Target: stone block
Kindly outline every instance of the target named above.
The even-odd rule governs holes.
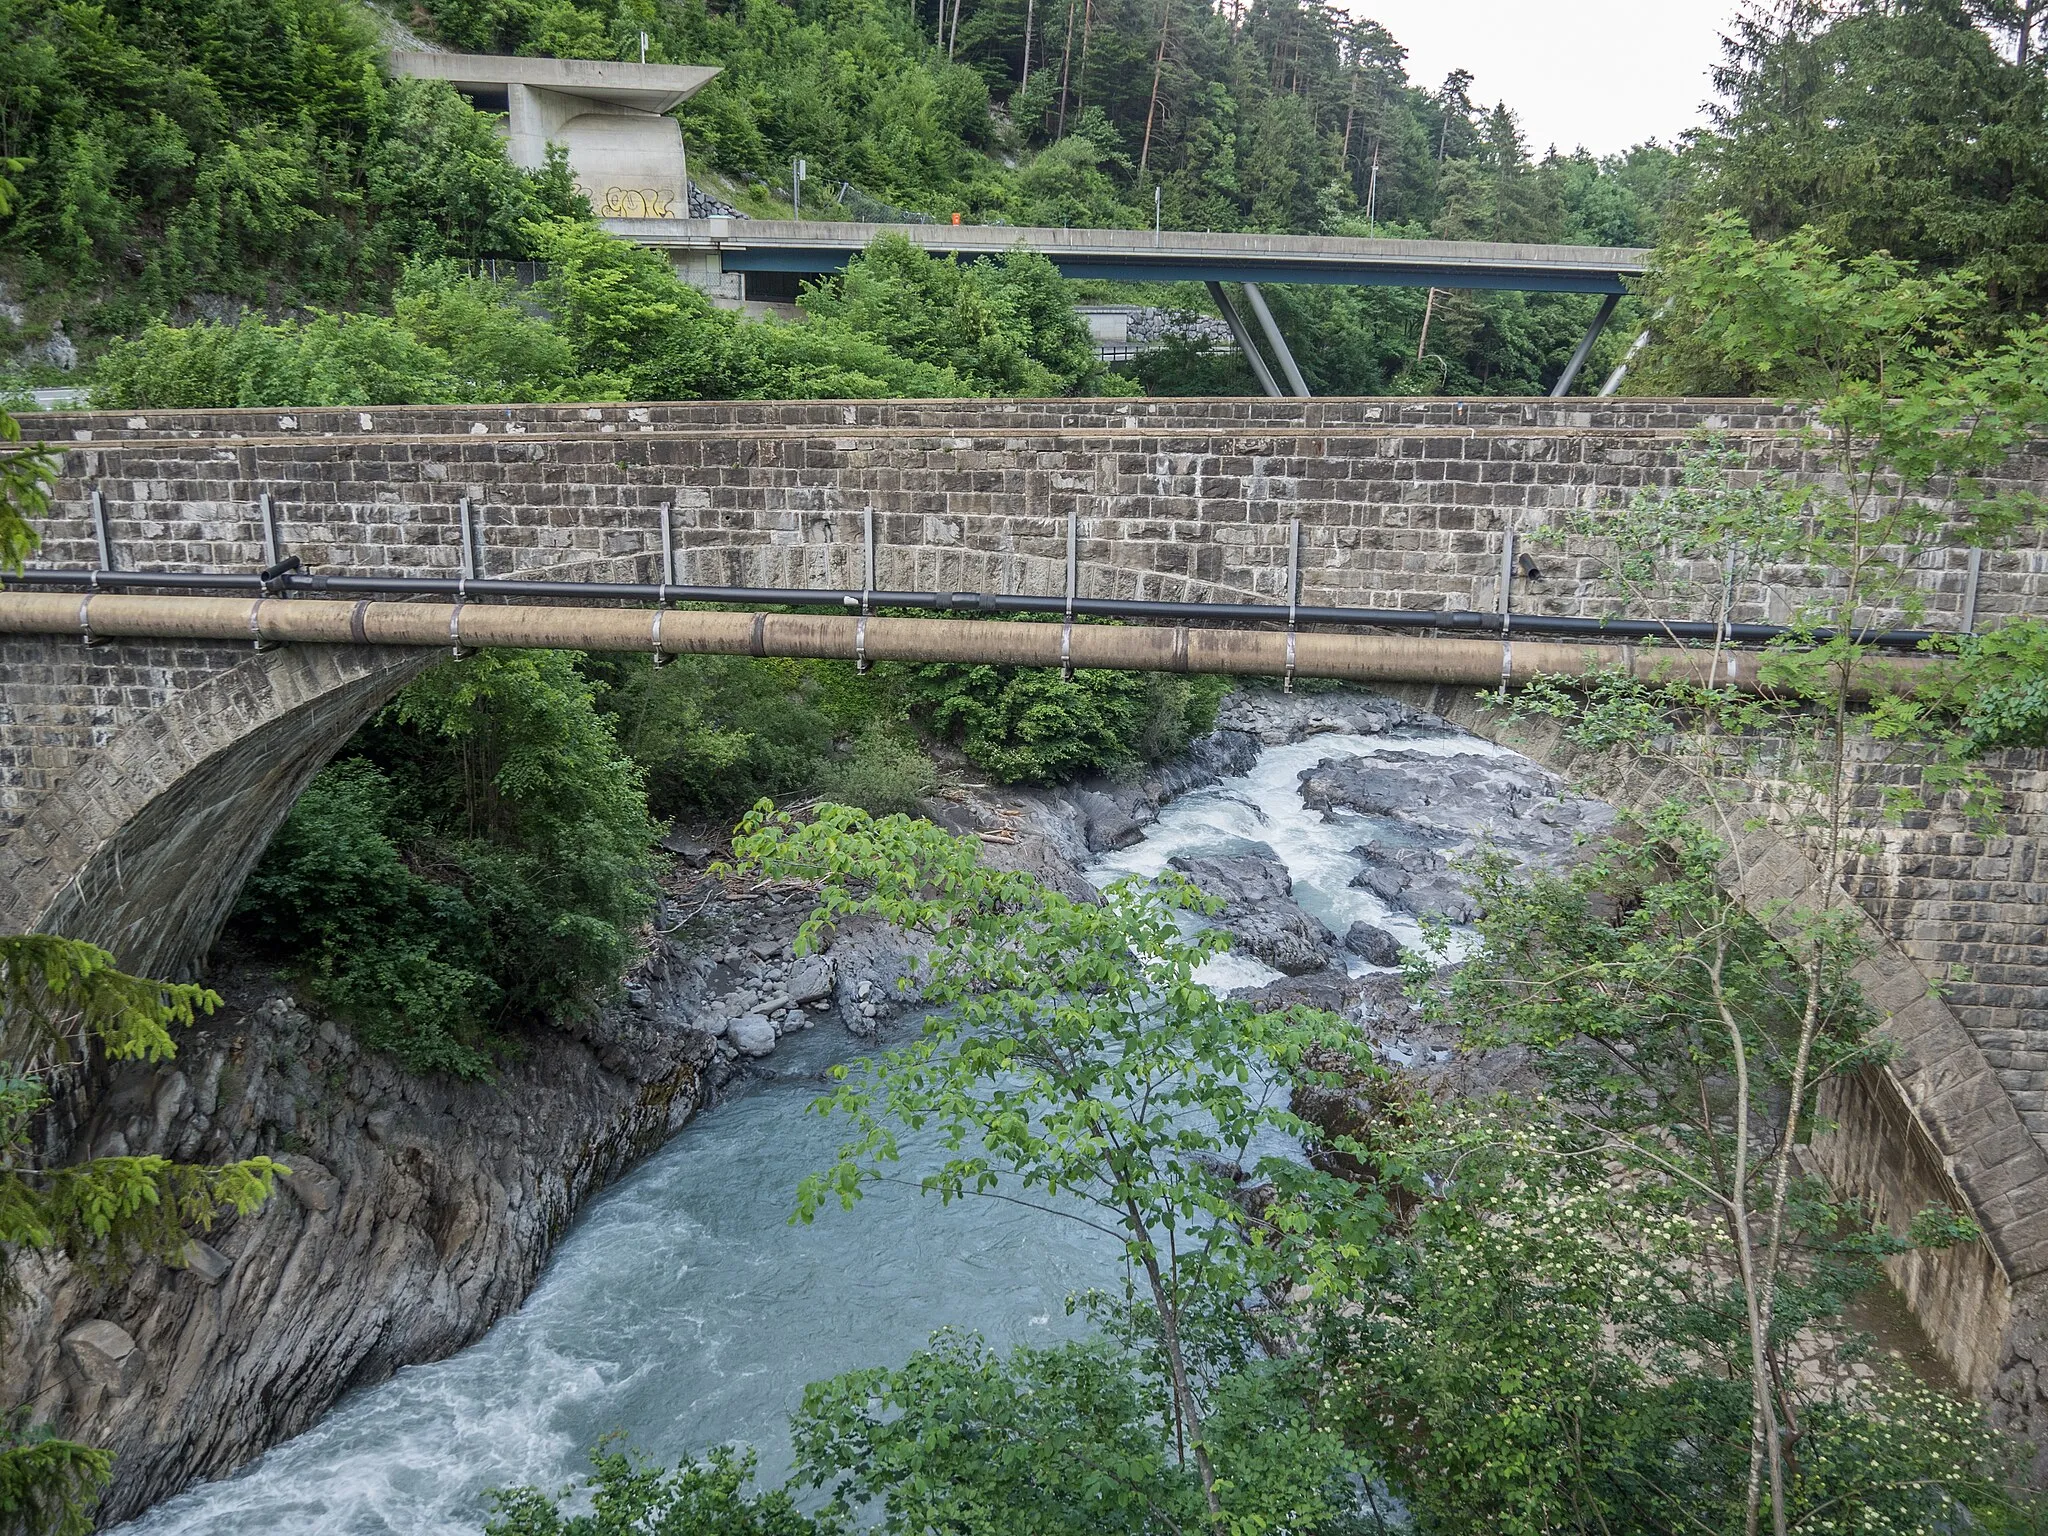
[[[65,1356],[88,1385],[116,1396],[126,1395],[139,1381],[146,1363],[143,1353],[127,1331],[111,1321],[94,1319],[65,1334],[62,1346]]]

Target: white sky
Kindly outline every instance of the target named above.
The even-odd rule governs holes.
[[[1598,154],[1614,153],[1653,136],[1666,142],[1703,121],[1700,105],[1713,95],[1708,72],[1719,59],[1719,30],[1740,8],[1739,0],[1350,0],[1349,11],[1381,22],[1409,51],[1407,69],[1416,85],[1434,90],[1455,67],[1472,71],[1471,97],[1482,108],[1503,100],[1519,114],[1533,154],[1539,156],[1553,144],[1567,152],[1580,145]]]

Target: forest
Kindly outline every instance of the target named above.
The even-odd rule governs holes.
[[[1711,125],[1681,145],[1645,144],[1608,158],[1527,142],[1510,103],[1474,101],[1469,76],[1411,80],[1399,41],[1372,20],[1290,0],[1214,8],[1197,0],[987,0],[982,5],[872,0],[621,0],[616,4],[431,1],[403,18],[440,46],[575,57],[648,59],[720,65],[721,76],[679,110],[698,174],[762,214],[787,205],[789,161],[806,156],[816,188],[843,185],[910,213],[1022,224],[1145,226],[1157,202],[1166,227],[1682,246],[1713,213],[1732,212],[1767,239],[1809,226],[1842,257],[1882,250],[1927,270],[1980,272],[2001,314],[2039,303],[2048,228],[2048,105],[2037,63],[2016,63],[2018,12],[2001,3],[1800,3],[1755,9],[1728,36]],[[109,403],[300,404],[641,392],[822,395],[1250,389],[1241,359],[1190,342],[1148,354],[1112,378],[1084,362],[994,374],[921,372],[962,324],[1030,349],[1049,321],[1044,282],[945,277],[953,302],[921,304],[918,335],[827,335],[820,311],[859,321],[825,284],[802,338],[698,316],[696,349],[748,356],[658,381],[592,371],[559,304],[507,290],[465,290],[527,354],[473,376],[448,355],[439,291],[481,257],[550,258],[590,215],[562,168],[524,172],[506,164],[489,120],[439,83],[389,78],[378,61],[391,20],[350,0],[177,0],[162,4],[6,0],[0,7],[0,171],[15,189],[0,223],[0,352],[12,350],[15,386],[106,377]],[[1444,294],[1418,359],[1425,295],[1409,290],[1277,286],[1271,297],[1317,393],[1542,391],[1582,332],[1593,301],[1571,295]],[[1118,297],[1206,313],[1199,289],[1078,290],[1066,296]],[[1605,348],[1622,348],[1648,297],[1630,299]],[[180,378],[172,394],[136,393],[151,367]],[[1005,295],[990,315],[959,297],[964,286]],[[193,351],[216,358],[197,393]]]

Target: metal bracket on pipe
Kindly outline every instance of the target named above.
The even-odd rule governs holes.
[[[1299,518],[1291,519],[1288,588],[1289,594],[1283,681],[1283,694],[1291,694],[1296,665],[1296,620],[1298,608],[1301,522]]]
[[[94,647],[107,643],[102,639],[95,636],[91,630],[89,620],[89,607],[93,594],[89,591],[81,600],[78,609],[78,624],[82,644],[88,647]]]
[[[459,514],[461,547],[460,580],[458,587],[458,599],[466,596],[466,583],[479,577],[481,563],[478,558],[481,542],[475,531],[471,499],[466,496],[459,499]]]
[[[275,642],[266,641],[262,636],[260,622],[260,610],[263,599],[259,598],[251,604],[248,616],[248,627],[251,637],[253,650],[260,653],[270,651],[278,648]]]
[[[876,579],[876,540],[873,507],[869,506],[863,509],[864,571],[859,618],[856,626],[855,655],[857,673],[864,674],[869,668],[865,650],[866,634],[872,594]]]
[[[461,644],[460,627],[461,614],[465,599],[459,596],[450,613],[449,634],[452,656],[456,659],[462,659],[470,653]],[[467,507],[466,497],[463,504]]]
[[[665,665],[670,659],[660,646],[661,614],[666,607],[668,586],[675,585],[674,553],[672,538],[672,502],[665,501],[660,504],[659,517],[662,566],[652,633],[652,666],[659,667]]]
[[[1511,604],[1516,565],[1517,535],[1511,527],[1505,534],[1501,569],[1499,606],[1501,622],[1502,654],[1499,694],[1504,700],[1510,682],[1512,665]]]
[[[1077,586],[1078,565],[1077,558],[1077,514],[1071,507],[1067,519],[1066,542],[1066,602],[1061,644],[1061,673],[1063,681],[1072,682],[1071,646]]]
[[[1964,635],[1973,635],[1977,609],[1983,552],[1981,548],[1972,547],[1969,552],[1961,631]]]

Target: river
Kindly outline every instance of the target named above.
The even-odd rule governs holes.
[[[276,1447],[235,1476],[191,1489],[119,1529],[126,1536],[244,1536],[285,1531],[317,1536],[477,1536],[489,1487],[528,1482],[554,1488],[582,1469],[588,1446],[613,1431],[665,1462],[724,1441],[757,1446],[764,1481],[777,1482],[790,1464],[786,1420],[805,1383],[857,1367],[900,1362],[940,1326],[975,1328],[997,1345],[1052,1338],[1080,1326],[1064,1310],[1068,1294],[1117,1281],[1121,1257],[1111,1240],[1076,1223],[1003,1203],[970,1200],[948,1208],[900,1186],[883,1186],[851,1214],[832,1209],[807,1228],[788,1224],[793,1192],[802,1175],[830,1161],[840,1128],[803,1109],[823,1089],[822,1071],[855,1047],[838,1028],[794,1034],[767,1064],[770,1074],[698,1117],[657,1155],[586,1207],[525,1305],[466,1351],[350,1395],[313,1429]],[[1174,854],[1234,853],[1261,844],[1288,865],[1299,902],[1339,933],[1363,918],[1414,944],[1420,929],[1347,881],[1359,866],[1346,852],[1374,827],[1348,814],[1328,823],[1303,809],[1296,776],[1323,757],[1387,750],[1500,753],[1468,737],[1324,737],[1264,751],[1251,771],[1171,803],[1143,842],[1097,861],[1093,878],[1157,873]],[[1217,986],[1257,985],[1278,975],[1249,957],[1225,956],[1206,977]]]

